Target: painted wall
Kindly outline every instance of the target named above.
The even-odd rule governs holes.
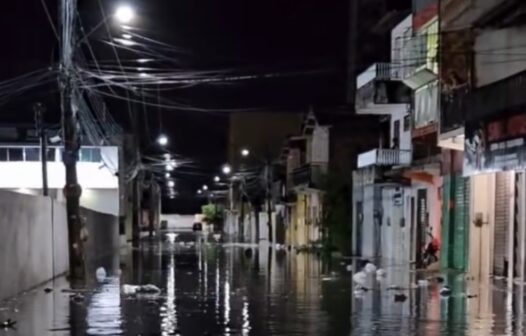
[[[402,110],[398,110],[391,113],[390,130],[390,142],[392,147],[394,146],[394,142],[395,128],[398,121],[399,132],[400,136],[398,140],[399,142],[399,150],[411,150],[412,148],[411,126],[410,115],[407,111]],[[407,115],[409,119],[406,122],[404,125],[404,120]],[[407,127],[403,126],[407,124]]]
[[[413,31],[412,26],[412,15],[409,15],[392,30],[391,37],[391,65],[392,63],[391,74],[391,78],[402,78],[406,77],[406,74],[410,67],[411,58],[410,49],[403,47],[412,36]]]
[[[405,200],[408,193],[408,188],[386,186],[382,188],[382,208],[383,212],[381,230],[381,240],[382,244],[381,249],[381,253],[384,260],[389,263],[393,263],[398,265],[405,264],[409,264],[410,259],[411,237],[410,226],[408,222],[409,215],[406,211]]]
[[[476,84],[478,87],[490,84],[526,70],[526,59],[524,56],[526,53],[526,26],[520,26],[497,30],[489,30],[483,31],[476,37],[475,44]]]
[[[493,172],[489,174],[482,174],[470,177],[471,190],[470,199],[470,223],[469,256],[469,273],[478,280],[484,281],[488,281],[493,268],[493,241],[495,214],[495,188],[496,176]],[[477,226],[474,222],[479,214],[482,220],[482,226]]]

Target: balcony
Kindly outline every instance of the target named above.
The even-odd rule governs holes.
[[[408,166],[411,164],[412,156],[412,152],[409,150],[387,149],[376,149],[363,153],[358,156],[358,168],[362,168],[372,166]]]
[[[466,95],[462,104],[457,102],[455,106],[466,109],[466,119],[472,121],[478,121],[482,119],[512,110],[522,110],[526,105],[526,75],[526,71],[503,80],[477,89]]]
[[[401,82],[401,77],[395,77],[399,72],[394,71],[390,63],[375,63],[361,74],[357,79],[356,106],[356,114],[367,114],[384,115],[393,113],[396,110],[405,111],[407,105],[411,100],[411,90]]]
[[[326,166],[308,164],[293,170],[292,175],[292,187],[295,188],[301,187],[306,188],[318,189],[322,187],[323,177],[326,172]]]
[[[467,88],[453,91],[449,94],[443,94],[441,98],[440,125],[440,133],[443,134],[448,133],[463,127],[465,122],[466,112],[468,105],[467,99],[468,95]]]
[[[404,61],[399,66],[403,69],[402,74],[404,83],[413,90],[415,90],[437,79],[437,47],[439,46],[429,47],[433,45],[432,41],[437,38],[436,34],[428,33],[425,34],[417,35],[407,40],[402,48],[402,53]]]

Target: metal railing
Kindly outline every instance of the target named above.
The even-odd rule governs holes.
[[[412,152],[409,150],[387,149],[373,149],[373,150],[363,153],[358,156],[358,168],[362,168],[374,165],[381,166],[403,166],[411,164],[412,156]]]
[[[401,66],[401,77],[405,79],[413,76],[417,68],[419,68],[427,64],[428,60],[428,37],[426,33],[422,35],[416,35],[405,41],[402,48],[402,57],[403,61],[397,66]]]
[[[471,91],[467,88],[457,90],[447,95],[441,96],[441,132],[446,133],[463,126],[466,121],[476,121],[500,114],[509,110],[520,109],[526,106],[526,72],[523,72],[503,80]]]
[[[398,79],[396,78],[392,78],[392,70],[391,72],[392,67],[390,63],[374,63],[357,77],[357,87],[358,89],[362,87],[375,80],[387,80]]]

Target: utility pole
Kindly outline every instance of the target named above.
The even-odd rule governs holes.
[[[43,115],[45,112],[45,108],[42,103],[37,103],[34,105],[35,119],[36,127],[38,134],[40,138],[40,151],[42,170],[42,190],[43,196],[49,196],[48,184],[47,163],[47,141],[48,143],[47,133],[43,123]]]
[[[77,175],[76,164],[80,147],[78,128],[77,112],[73,105],[75,104],[74,76],[73,77],[74,68],[73,64],[74,46],[74,37],[75,17],[77,14],[77,0],[61,0],[60,4],[61,44],[61,52],[59,81],[61,96],[62,123],[64,147],[63,161],[65,166],[66,174],[66,184],[63,191],[66,199],[67,218],[69,235],[69,248],[70,278],[73,280],[83,280],[85,276],[85,262],[83,250],[83,243],[81,238],[82,226],[80,214],[80,198],[82,191],[77,179]]]
[[[355,109],[356,83],[357,56],[358,32],[358,13],[360,0],[350,0],[349,7],[349,34],[348,39],[349,43],[348,47],[347,70],[347,102],[351,107],[351,112],[354,113]]]
[[[269,243],[273,243],[272,228],[272,178],[271,165],[270,160],[267,160],[266,169],[266,181],[267,183],[266,187],[267,191],[267,207],[268,225]]]

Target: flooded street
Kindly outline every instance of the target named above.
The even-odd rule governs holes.
[[[522,335],[523,321],[523,297],[521,292],[510,295],[498,285],[480,286],[458,274],[443,276],[452,291],[446,298],[440,294],[441,283],[432,279],[424,286],[409,285],[417,282],[415,273],[403,267],[386,267],[386,276],[378,279],[372,275],[368,282],[368,291],[356,292],[352,282],[352,273],[345,270],[350,261],[335,260],[325,261],[315,254],[297,253],[274,248],[197,242],[189,244],[169,243],[145,243],[141,249],[123,251],[120,260],[114,257],[106,262],[108,276],[99,284],[93,275],[88,288],[92,289],[71,294],[66,279],[60,279],[6,302],[0,304],[0,319],[4,321],[9,318],[17,322],[13,329],[0,329],[0,335],[294,335]],[[161,293],[124,294],[121,287],[126,284],[153,284],[161,289]],[[44,288],[54,287],[52,293],[45,293]]]

